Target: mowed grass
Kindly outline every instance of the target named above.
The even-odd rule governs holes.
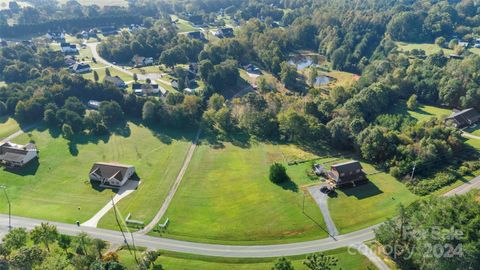
[[[125,7],[128,6],[128,1],[124,0],[77,0],[78,3],[85,6],[93,5],[97,5],[101,7],[108,6],[121,6]],[[62,3],[66,3],[68,1],[66,0],[61,0],[58,2]]]
[[[404,52],[411,51],[415,49],[420,50],[424,50],[426,55],[430,55],[438,52],[442,50],[444,51],[445,55],[451,54],[455,52],[454,51],[450,49],[442,48],[435,44],[427,43],[412,43],[400,42],[396,42],[396,46],[397,45],[399,50]]]
[[[274,162],[280,162],[284,163],[289,160],[312,156],[293,146],[285,145],[272,145],[260,143],[253,143],[248,147],[243,148],[226,143],[224,148],[216,149],[209,145],[200,145],[197,149],[182,182],[164,218],[169,218],[170,222],[168,229],[163,235],[172,238],[212,243],[251,244],[290,242],[326,237],[325,226],[320,211],[314,202],[308,198],[305,202],[305,208],[306,216],[302,211],[303,194],[300,186],[311,182],[303,180],[287,183],[282,186],[274,184],[269,180],[269,166]],[[159,235],[155,231],[152,235]]]
[[[392,112],[396,114],[401,114],[412,117],[418,121],[422,121],[427,120],[433,117],[437,117],[439,118],[447,116],[451,114],[452,110],[428,105],[424,105],[422,104],[418,106],[416,110],[412,111],[407,109],[406,105],[406,101],[400,100],[393,108]]]
[[[13,141],[20,143],[26,143],[31,140],[35,141],[40,152],[39,164],[32,163],[25,169],[14,172],[0,170],[0,183],[7,185],[7,192],[12,203],[12,214],[17,215],[70,223],[77,221],[84,222],[90,218],[107,203],[114,194],[113,190],[100,190],[93,188],[88,179],[88,173],[93,163],[98,161],[115,162],[134,165],[142,182],[139,189],[129,196],[137,198],[146,193],[150,195],[137,200],[129,200],[132,211],[139,216],[147,215],[157,210],[157,202],[162,199],[157,194],[162,194],[160,187],[168,187],[170,179],[166,175],[166,171],[178,169],[190,141],[172,133],[154,133],[148,129],[130,122],[126,128],[119,134],[93,140],[77,136],[74,140],[76,144],[70,143],[62,137],[53,137],[49,131],[35,131],[21,136]],[[5,198],[1,195],[0,202],[0,210],[3,214],[8,212]]]
[[[172,21],[176,21],[176,25],[179,33],[184,32],[198,31],[198,28],[197,28],[190,23],[189,21],[182,19],[179,18],[175,15],[171,15],[171,17]]]
[[[185,254],[165,251],[161,251],[161,256],[157,259],[156,264],[161,264],[165,270],[188,270],[192,269],[201,270],[260,270],[271,269],[277,259],[275,258],[224,258]],[[364,256],[355,251],[355,254],[350,254],[347,248],[341,248],[323,252],[324,254],[336,257],[338,261],[336,269],[376,269],[376,267]],[[133,269],[137,266],[134,257],[126,250],[120,250],[118,253],[120,262],[125,265],[129,269]],[[307,255],[299,255],[301,256],[287,257],[292,263],[296,270],[308,270],[303,263]]]
[[[365,228],[369,226],[377,224],[397,215],[398,213],[398,208],[401,204],[407,206],[419,198],[409,191],[406,186],[387,173],[377,172],[370,164],[362,163],[363,168],[368,174],[369,183],[353,187],[342,189],[336,189],[338,196],[328,200],[330,213],[337,228],[342,234]]]
[[[20,130],[20,126],[19,125],[13,118],[5,117],[0,117],[0,140],[1,140],[16,132],[16,131]]]
[[[90,72],[82,74],[82,76],[86,79],[94,81],[94,71],[96,71],[99,77],[99,82],[103,82],[104,79],[106,75],[106,69],[108,68],[97,68],[99,69],[95,69]],[[114,68],[111,67],[107,69],[109,69],[111,76],[119,76],[124,82],[128,82],[133,81],[133,77]]]

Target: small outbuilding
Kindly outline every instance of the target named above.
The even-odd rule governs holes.
[[[90,171],[89,176],[90,180],[100,182],[101,186],[106,186],[119,187],[124,185],[135,173],[135,167],[130,165],[126,165],[114,163],[110,163],[96,162],[92,167]]]

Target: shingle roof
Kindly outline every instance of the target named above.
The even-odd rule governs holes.
[[[446,118],[447,120],[452,119],[456,121],[460,126],[470,125],[480,120],[480,114],[473,108],[469,108],[464,110],[453,112],[450,116]]]
[[[90,174],[94,173],[100,176],[100,177],[109,179],[112,178],[122,181],[124,176],[129,168],[131,168],[134,166],[112,163],[106,163],[98,162],[93,165],[90,171]]]
[[[1,145],[0,146],[0,160],[8,161],[13,162],[18,162],[24,159],[27,154],[30,150],[35,150],[36,146],[32,143],[30,143],[24,146],[16,145],[12,144],[8,142],[6,142]]]

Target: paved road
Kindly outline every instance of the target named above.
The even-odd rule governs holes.
[[[468,193],[470,190],[475,189],[480,189],[480,176],[477,176],[468,182],[462,185],[443,194],[443,196],[447,196],[447,197],[456,195],[460,195]]]
[[[87,46],[91,49],[92,55],[97,61],[107,65],[107,67],[111,67],[123,73],[133,77],[133,72],[122,67],[114,64],[101,57],[98,53],[97,48],[98,43],[87,43]],[[155,81],[155,80],[168,85],[171,85],[171,82],[165,80],[159,79],[160,75],[155,73],[153,74],[137,74],[138,79],[140,80],[144,80],[149,79],[153,81],[151,82]]]
[[[202,130],[199,129],[187,153],[186,157],[174,183],[171,188],[160,209],[155,216],[152,221],[141,230],[136,233],[141,234],[145,234],[152,230],[160,221],[163,216],[166,212],[181,182],[186,171],[193,156],[193,154],[198,144],[199,137]]]
[[[330,215],[330,213],[328,207],[328,195],[320,191],[321,187],[326,186],[326,184],[321,184],[319,185],[311,186],[307,188],[313,199],[315,200],[321,211],[328,230],[331,237],[336,237],[339,233]]]

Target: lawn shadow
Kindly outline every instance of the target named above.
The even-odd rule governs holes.
[[[288,190],[297,193],[299,189],[298,190],[298,185],[289,178],[288,180],[277,184],[277,185],[281,187],[285,190]]]
[[[4,170],[10,173],[12,173],[20,176],[24,176],[35,175],[40,165],[39,159],[37,158],[35,158],[23,167],[5,167]]]
[[[360,200],[375,196],[383,193],[383,191],[378,188],[373,182],[369,181],[361,181],[363,182],[358,182],[357,181],[356,186],[351,185],[345,186],[339,189],[347,196],[353,196]]]

